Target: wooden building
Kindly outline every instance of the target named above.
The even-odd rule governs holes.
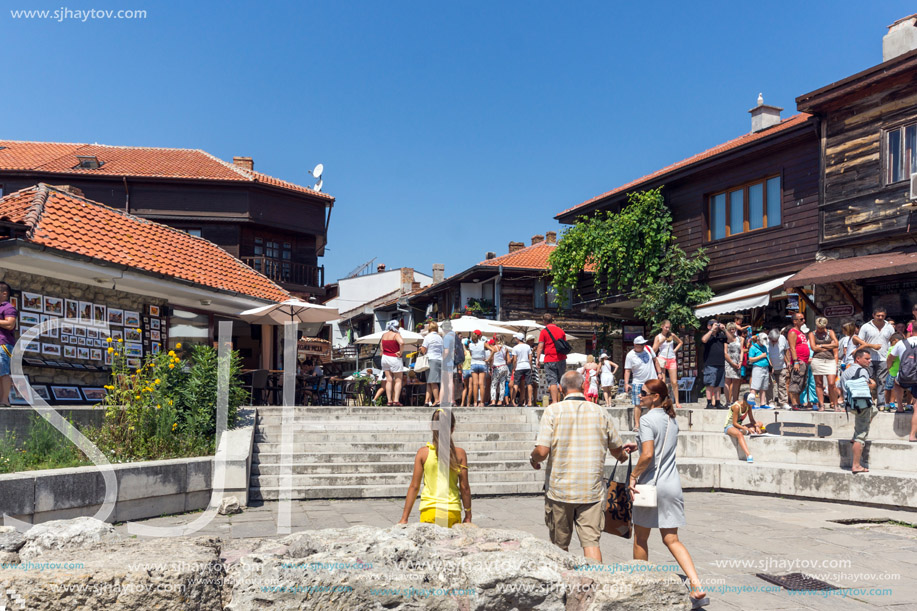
[[[235,157],[232,164],[199,150],[37,142],[0,141],[0,195],[32,186],[40,182],[71,185],[79,189],[86,197],[130,214],[165,224],[213,242],[297,296],[321,295],[324,282],[324,268],[318,261],[324,255],[333,197],[256,171],[251,157]]]
[[[816,284],[816,303],[834,325],[846,318],[869,317],[874,306],[883,305],[895,320],[910,320],[912,304],[917,303],[917,284],[912,276],[917,269],[917,247],[912,233],[917,227],[917,207],[911,193],[913,177],[917,171],[917,30],[917,16],[913,15],[893,23],[883,42],[884,62],[797,98],[797,109],[814,115],[819,133],[821,202],[818,217],[819,260],[786,282],[787,286]]]

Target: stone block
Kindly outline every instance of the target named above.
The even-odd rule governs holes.
[[[182,513],[186,511],[186,494],[178,493],[119,501],[116,507],[114,521],[120,522]]]
[[[188,489],[188,472],[185,459],[159,461],[147,461],[122,465],[116,470],[119,485],[118,494],[118,501],[126,501],[179,494],[183,494]]]
[[[95,467],[79,467],[77,468],[48,470],[47,474],[43,472],[35,476],[35,498],[34,513],[40,513],[76,508],[101,505],[106,499],[106,486],[102,473]]]
[[[35,493],[35,474],[25,474],[13,473],[0,475],[0,515],[20,516],[34,513]]]
[[[187,472],[186,487],[185,492],[192,492],[205,490],[209,492],[212,487],[213,461],[211,457],[201,457],[203,458],[185,459]]]

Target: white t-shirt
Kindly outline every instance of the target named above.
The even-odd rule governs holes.
[[[903,355],[906,349],[905,341],[899,341],[895,346],[891,348],[890,353],[891,356],[899,358]],[[912,346],[917,346],[917,337],[910,337],[905,340]]]
[[[471,342],[468,347],[471,354],[472,361],[472,365],[478,364],[481,365],[485,363],[486,357],[486,343],[482,340]]]
[[[780,335],[777,343],[775,346],[768,338],[767,343],[767,347],[768,359],[774,370],[782,370],[786,365],[784,357],[785,353],[789,350],[789,343],[783,335]]]
[[[871,320],[862,326],[858,335],[859,338],[870,344],[879,344],[881,347],[878,353],[878,358],[884,359],[887,357],[889,349],[889,339],[894,333],[894,328],[886,322],[883,326],[881,330],[876,327]],[[877,356],[876,351],[871,351],[871,355],[874,360]]]
[[[657,374],[654,361],[655,355],[650,347],[646,346],[642,352],[638,353],[634,350],[629,351],[625,360],[625,370],[631,370],[632,374],[632,383],[644,383],[649,380],[656,378]]]
[[[432,332],[425,337],[422,345],[426,350],[426,356],[431,360],[442,360],[443,356],[443,338],[438,333]]]
[[[848,336],[840,337],[838,344],[838,352],[839,362],[848,365],[854,362],[853,357],[857,347],[853,342],[852,337]]]
[[[501,346],[497,351],[493,353],[493,366],[495,367],[506,366],[506,357],[507,349],[505,346]]]
[[[519,343],[512,348],[516,363],[515,369],[518,371],[531,369],[531,361],[532,349],[527,343]]]

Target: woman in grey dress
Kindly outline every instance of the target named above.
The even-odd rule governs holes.
[[[656,484],[657,507],[633,507],[634,539],[634,559],[648,561],[648,540],[651,529],[659,527],[663,541],[688,578],[690,595],[695,609],[709,603],[701,585],[690,554],[678,537],[678,527],[685,525],[684,503],[680,478],[676,466],[676,452],[678,429],[675,411],[666,385],[658,380],[648,380],[640,392],[640,401],[644,414],[640,421],[641,456],[633,470],[630,483],[631,491],[636,494],[635,484]]]

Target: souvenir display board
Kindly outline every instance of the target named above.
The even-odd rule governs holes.
[[[697,377],[698,368],[698,359],[697,348],[693,335],[680,335],[683,344],[682,349],[677,352],[677,372],[678,378],[691,377]]]

